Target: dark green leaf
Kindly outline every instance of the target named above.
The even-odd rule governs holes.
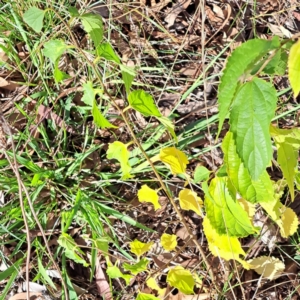
[[[120,64],[120,60],[118,56],[115,52],[110,43],[106,42],[101,44],[97,47],[96,52],[99,57],[102,57],[106,59],[107,60],[113,61],[117,63],[118,64]]]
[[[275,89],[272,84],[266,82],[261,79],[254,78],[253,81],[245,83],[237,92],[233,103],[230,118],[230,131],[233,132],[237,153],[248,170],[253,180],[257,180],[270,163],[272,156],[272,148],[269,130],[270,123],[275,113],[277,98]]]
[[[271,50],[278,48],[281,44],[276,36],[273,40],[268,40],[256,39],[250,40],[244,43],[234,51],[228,59],[225,69],[221,78],[221,82],[219,86],[218,94],[219,112],[219,132],[221,131],[223,123],[225,119],[230,107],[234,97],[236,90],[241,80],[242,76],[251,71],[254,65]]]
[[[143,90],[137,90],[132,92],[128,95],[128,99],[131,107],[136,110],[143,114],[143,115],[147,117],[152,116],[161,117],[161,114],[155,104],[153,99],[151,95]]]

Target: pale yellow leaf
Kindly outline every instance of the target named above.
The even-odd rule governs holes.
[[[164,233],[161,237],[161,244],[164,249],[168,251],[171,251],[175,249],[177,245],[177,239],[176,241],[177,236],[175,235],[171,235]]]
[[[185,210],[191,210],[198,214],[200,216],[202,215],[201,210],[202,205],[203,207],[203,202],[201,198],[197,196],[197,194],[193,191],[189,189],[184,189],[180,191],[179,196],[179,203],[181,208]]]
[[[171,171],[174,175],[179,174],[185,173],[188,162],[187,156],[181,151],[177,149],[174,147],[171,147],[167,148],[161,149],[159,156],[160,156],[160,160],[170,167]]]
[[[161,206],[159,203],[159,198],[156,191],[150,188],[146,185],[143,185],[139,191],[138,192],[138,200],[141,202],[149,202],[153,204],[155,210],[156,210],[162,207]]]
[[[257,273],[270,280],[276,279],[280,274],[284,271],[285,267],[284,263],[277,258],[265,256],[261,256],[263,257],[258,257],[254,259],[248,260],[248,264],[249,262],[251,266],[251,269],[254,269]]]
[[[238,261],[242,264],[245,269],[249,269],[250,267],[248,263],[240,257],[240,255],[245,256],[245,253],[237,237],[230,237],[226,235],[219,235],[213,228],[210,223],[208,218],[206,216],[203,221],[203,227],[205,235],[207,239],[209,248],[212,254],[216,256],[220,257],[228,261],[229,260],[234,259]]]
[[[136,239],[134,241],[130,243],[131,252],[135,254],[139,257],[145,253],[150,250],[153,244],[153,242],[145,243],[141,242]]]
[[[163,296],[165,294],[166,290],[166,288],[163,289],[159,287],[156,281],[153,277],[150,277],[146,282],[146,283],[148,287],[157,291],[159,296]]]
[[[283,206],[281,209],[282,214],[281,216],[281,220],[282,222],[280,228],[280,232],[282,236],[282,237],[286,238],[292,235],[297,231],[298,225],[298,218],[296,214],[291,208]]]

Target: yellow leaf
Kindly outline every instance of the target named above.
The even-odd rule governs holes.
[[[149,202],[153,204],[154,205],[154,209],[156,210],[160,208],[161,208],[161,206],[158,201],[159,198],[156,191],[150,188],[146,185],[143,185],[139,191],[138,192],[138,200],[141,202]]]
[[[279,226],[282,237],[286,238],[292,235],[297,231],[298,225],[298,219],[296,213],[292,209],[287,207],[280,202],[280,196],[282,195],[285,184],[286,185],[285,181],[280,180],[274,184],[275,189],[276,193],[275,192],[276,197],[270,202],[261,202],[260,204],[263,208],[273,220]]]
[[[203,202],[201,198],[197,196],[197,194],[191,190],[189,189],[184,189],[180,191],[179,196],[179,203],[181,208],[185,210],[191,210],[201,216],[202,215],[201,210],[202,205],[203,207]]]
[[[295,99],[298,95],[300,91],[300,41],[298,41],[291,47],[288,62],[288,75],[291,85],[294,95]]]
[[[280,274],[284,271],[285,267],[284,263],[278,259],[273,257],[263,256],[248,261],[251,265],[251,269],[254,269],[257,273],[270,280],[276,279]]]
[[[190,271],[186,270],[182,267],[180,266],[176,266],[169,271],[167,277],[167,281],[171,286],[176,288],[180,291],[185,294],[193,294],[194,284],[195,286],[195,281]]]
[[[298,225],[298,218],[296,214],[291,208],[283,206],[281,209],[282,212],[281,219],[282,222],[280,228],[280,232],[282,236],[282,237],[286,238],[292,235],[297,231]]]
[[[159,156],[160,156],[160,160],[169,166],[171,170],[172,174],[177,175],[175,174],[180,174],[185,173],[188,162],[187,156],[181,151],[177,149],[174,147],[168,147],[170,148],[165,148],[161,150]]]
[[[130,243],[131,252],[135,254],[139,257],[145,253],[145,252],[149,251],[153,244],[153,242],[145,243],[139,241],[135,239],[134,241]]]
[[[157,291],[159,296],[163,296],[165,294],[166,290],[166,288],[163,289],[159,287],[156,281],[153,277],[150,277],[146,282],[146,283],[148,287]]]
[[[219,235],[213,228],[210,223],[208,218],[206,216],[203,221],[203,227],[205,235],[207,239],[209,248],[214,256],[218,256],[228,261],[229,260],[234,259],[238,261],[242,264],[245,269],[249,269],[249,264],[244,260],[239,257],[241,255],[246,256],[237,237],[230,237],[226,235]]]
[[[164,249],[168,251],[171,251],[175,249],[177,245],[177,239],[176,241],[177,236],[175,235],[171,235],[164,233],[161,237],[161,244]]]
[[[107,158],[110,159],[115,159],[119,161],[120,163],[121,168],[122,172],[122,178],[125,179],[132,177],[130,174],[131,167],[128,162],[129,158],[129,153],[127,149],[127,145],[123,144],[122,142],[116,141],[110,144],[109,143],[109,147],[107,151]]]

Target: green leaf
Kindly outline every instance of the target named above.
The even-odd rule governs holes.
[[[135,90],[128,95],[128,100],[131,107],[141,113],[145,116],[148,117],[150,116],[161,117],[161,114],[155,104],[153,99],[151,95],[143,90]]]
[[[295,149],[299,149],[300,145],[300,130],[299,128],[287,129],[281,129],[274,126],[270,126],[270,132],[273,139],[274,139],[276,144],[284,143],[288,143],[292,145]]]
[[[40,33],[43,26],[43,21],[45,13],[45,11],[41,10],[36,7],[31,7],[24,13],[23,18],[24,20],[35,32]]]
[[[78,246],[74,240],[71,236],[63,232],[62,232],[58,240],[58,244],[64,248],[64,254],[70,259],[71,259],[76,262],[81,264],[86,267],[90,265],[78,254],[84,255],[84,253]]]
[[[300,91],[300,44],[300,40],[299,40],[291,47],[288,62],[288,75],[291,86],[294,94],[295,99],[298,95]]]
[[[85,104],[91,107],[94,105],[95,95],[95,93],[92,82],[88,81],[87,83],[83,84],[83,95],[81,99]]]
[[[110,43],[106,42],[101,44],[96,48],[96,52],[99,57],[102,57],[106,59],[107,60],[113,61],[117,63],[118,64],[120,64],[120,60],[118,56],[115,52]]]
[[[70,13],[71,17],[78,17],[80,15],[77,8],[72,6],[71,5],[68,9],[69,13]]]
[[[176,135],[174,130],[175,126],[173,125],[172,121],[167,118],[167,117],[162,116],[160,117],[156,117],[164,126],[170,133],[174,139],[176,143],[178,143],[178,139]]]
[[[85,31],[89,34],[95,45],[95,47],[99,47],[97,46],[101,43],[103,36],[103,23],[101,17],[98,15],[90,13],[88,13],[81,16],[80,17],[83,26]]]
[[[170,234],[163,233],[161,237],[161,244],[164,249],[164,250],[169,251],[173,251],[177,246],[177,236],[173,234],[170,235]]]
[[[55,40],[51,40],[45,43],[44,45],[43,54],[50,59],[53,64],[58,60],[68,47],[65,43],[64,41],[57,39]]]
[[[54,73],[53,75],[56,83],[58,83],[66,79],[71,78],[71,76],[70,76],[66,73],[58,69],[57,62],[54,69]]]
[[[236,145],[237,153],[248,170],[253,180],[257,180],[270,163],[272,156],[272,148],[269,130],[270,123],[275,113],[277,98],[275,88],[269,83],[255,77],[252,81],[248,82],[241,86],[237,92],[235,97],[230,116],[230,131],[233,132],[234,138]]]
[[[274,191],[272,182],[266,170],[262,173],[257,181],[252,180],[248,170],[245,167],[237,153],[235,144],[232,132],[228,132],[222,142],[222,149],[224,153],[224,160],[229,178],[239,194],[246,200],[252,203],[272,201],[274,195]]]
[[[186,270],[181,266],[177,266],[169,270],[166,281],[173,287],[177,288],[178,290],[184,294],[188,295],[189,294],[194,294],[194,291],[193,291],[195,283],[194,279],[190,271]]]
[[[109,266],[106,271],[107,275],[112,279],[119,278],[123,278],[125,281],[127,285],[128,285],[130,281],[133,276],[128,274],[123,274],[117,266]]]
[[[128,162],[129,158],[129,151],[127,150],[127,146],[121,142],[117,141],[114,142],[110,144],[109,143],[109,147],[107,151],[107,158],[110,159],[115,159],[119,161],[121,166],[122,174],[122,178],[125,179],[133,177],[130,175],[131,167]]]
[[[140,292],[137,296],[136,300],[160,300],[160,298],[158,298],[150,294],[142,293]]]
[[[40,258],[38,256],[38,269],[40,274],[49,285],[54,289],[56,289],[56,288],[52,280],[47,273],[42,263]]]
[[[285,142],[285,143],[276,144],[277,148],[277,161],[282,171],[283,175],[287,182],[291,196],[291,199],[293,202],[294,198],[294,182],[296,170],[298,163],[298,151],[290,144]]]
[[[132,265],[125,263],[123,264],[123,268],[128,271],[129,271],[133,274],[136,275],[141,272],[143,272],[147,270],[147,267],[150,261],[148,259],[144,258],[143,258],[137,263]]]
[[[210,173],[210,172],[206,167],[202,166],[197,166],[199,167],[196,167],[194,175],[194,183],[196,184],[202,181],[205,181],[209,179]]]
[[[244,237],[255,232],[255,231],[249,219],[247,214],[240,205],[233,197],[230,193],[227,186],[227,177],[215,177],[210,183],[209,189],[204,182],[202,186],[205,193],[205,205],[207,216],[212,226],[217,232],[219,234],[223,234],[231,236],[240,237]]]
[[[96,100],[95,102],[94,100],[94,104],[92,108],[92,113],[94,121],[95,124],[100,128],[117,128],[117,126],[115,126],[108,121],[101,113],[97,106]]]
[[[122,79],[123,79],[127,95],[128,94],[130,93],[130,90],[134,77],[135,79],[136,73],[134,69],[134,68],[126,66],[121,64],[120,67],[122,75]]]
[[[256,63],[265,55],[271,50],[278,48],[281,45],[277,37],[272,40],[268,40],[256,39],[250,40],[244,43],[239,47],[234,50],[232,54],[229,58],[222,76],[218,91],[219,115],[219,127],[218,131],[221,132],[222,126],[230,107],[241,78],[244,74],[251,70],[253,65]]]

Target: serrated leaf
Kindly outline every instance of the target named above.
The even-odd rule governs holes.
[[[97,46],[101,43],[103,36],[103,23],[101,17],[98,15],[90,13],[86,13],[88,14],[81,15],[80,18],[85,31],[89,34],[94,43],[95,47],[99,47]]]
[[[219,234],[227,234],[230,236],[240,237],[244,237],[255,232],[255,231],[247,215],[247,214],[229,192],[227,185],[228,178],[224,177],[215,177],[211,182],[209,188],[207,188],[207,184],[203,183],[203,189],[205,193],[205,205],[207,216],[212,226],[217,232]]]
[[[176,175],[177,174],[181,174],[185,173],[188,162],[187,156],[183,152],[179,150],[174,147],[168,147],[170,148],[165,148],[160,150],[159,159],[163,162],[168,166],[170,167],[172,174]]]
[[[189,189],[184,189],[179,192],[179,201],[180,207],[184,210],[191,210],[193,211],[200,216],[204,215],[203,214],[201,211],[201,207],[203,207],[203,202],[201,198],[197,196],[197,194],[193,191]]]
[[[258,78],[254,78],[253,81],[245,83],[238,91],[235,97],[230,116],[230,131],[233,133],[236,146],[237,152],[243,163],[248,170],[253,180],[257,180],[270,163],[272,156],[272,148],[269,130],[270,123],[275,113],[277,98],[275,88],[269,83]]]
[[[291,208],[283,206],[281,210],[281,218],[282,224],[280,227],[280,232],[283,238],[286,238],[293,235],[293,234],[297,232],[298,226],[298,217],[294,211]]]
[[[135,254],[139,257],[150,250],[153,244],[153,242],[145,243],[141,242],[136,239],[134,241],[130,243],[131,252]]]
[[[283,175],[286,180],[289,187],[290,194],[291,196],[291,200],[294,201],[294,184],[295,174],[298,163],[298,151],[290,144],[285,142],[285,143],[276,144],[277,146],[277,161],[282,171]]]
[[[24,20],[35,32],[40,33],[43,26],[43,21],[45,13],[45,11],[38,9],[40,8],[35,7],[31,7],[24,13],[23,18]]]
[[[290,208],[287,207],[280,202],[280,197],[283,193],[284,185],[283,185],[276,198],[274,198],[272,202],[264,203],[259,203],[277,225],[279,226],[282,237],[287,238],[287,237],[292,235],[297,231],[298,225],[298,218],[294,211]]]
[[[160,300],[160,298],[158,298],[150,294],[142,293],[140,292],[137,296],[136,300]]]
[[[97,106],[97,104],[95,100],[94,99],[94,104],[92,108],[92,114],[94,121],[95,125],[96,125],[100,128],[117,128],[117,126],[115,126],[108,121],[101,113]]]
[[[129,151],[127,150],[127,146],[121,142],[117,141],[116,141],[108,145],[109,146],[107,152],[107,158],[110,159],[115,159],[119,161],[121,167],[122,173],[122,178],[124,179],[132,177],[130,174],[131,168],[129,164]]]
[[[143,185],[139,191],[138,192],[138,200],[141,202],[149,202],[153,204],[155,210],[160,209],[161,207],[161,206],[158,200],[159,200],[159,198],[156,191],[150,188],[146,185]]]
[[[176,143],[178,143],[178,139],[176,135],[174,129],[175,131],[175,127],[172,122],[172,121],[167,118],[167,117],[162,116],[160,117],[156,117],[164,126],[170,133],[174,139]]]
[[[68,47],[65,43],[64,41],[57,39],[53,40],[51,40],[45,43],[44,45],[43,54],[50,59],[53,64],[58,60]]]
[[[161,244],[163,248],[167,251],[171,251],[175,249],[177,245],[177,237],[176,235],[172,235],[164,233],[161,237]]]
[[[120,64],[120,60],[118,56],[115,52],[110,43],[106,42],[105,43],[101,43],[96,49],[96,52],[99,57],[102,57],[106,59],[107,60],[113,61],[117,63],[118,64]]]
[[[246,255],[237,237],[230,237],[227,235],[219,235],[215,229],[211,225],[208,218],[204,216],[203,223],[203,229],[208,242],[209,249],[214,256],[223,258],[228,261],[232,259],[239,261],[244,267],[244,268],[249,269],[249,264],[240,257],[240,255],[244,256]]]
[[[288,75],[291,86],[294,94],[295,99],[298,95],[300,91],[300,44],[300,40],[299,40],[291,47],[288,60]]]
[[[128,271],[129,271],[133,274],[136,275],[141,272],[143,272],[147,270],[147,267],[149,263],[149,260],[145,258],[142,258],[140,261],[135,264],[131,265],[126,263],[123,264],[123,268]]]
[[[134,68],[126,66],[122,64],[120,64],[120,67],[122,75],[122,79],[124,82],[125,87],[127,95],[128,94],[130,93],[130,90],[134,77],[135,79],[136,73],[134,69]]]
[[[123,274],[117,266],[109,266],[106,271],[107,275],[112,279],[119,278],[123,278],[128,286],[129,282],[130,283],[131,278],[133,278],[133,276],[129,274]]]
[[[177,288],[182,293],[187,295],[192,294],[194,293],[193,289],[194,289],[195,282],[193,277],[190,271],[186,270],[182,267],[181,266],[177,266],[169,270],[166,281],[173,287]]]
[[[254,269],[257,273],[270,280],[272,280],[279,276],[283,271],[284,271],[285,267],[284,263],[277,258],[273,257],[263,256],[252,259],[247,261],[252,265],[251,269]]]
[[[202,181],[205,181],[209,179],[210,173],[210,172],[206,167],[202,166],[197,166],[194,173],[194,183],[196,184]]]
[[[156,281],[153,277],[150,277],[150,278],[146,280],[146,283],[148,287],[157,291],[159,296],[163,296],[165,293],[166,292],[166,288],[162,289],[159,287]]]
[[[146,117],[154,116],[157,117],[161,117],[161,114],[156,105],[151,95],[143,90],[135,90],[128,95],[128,100],[131,107],[136,110],[142,114]]]
[[[273,185],[267,172],[264,170],[258,180],[254,181],[252,180],[248,170],[245,167],[237,153],[235,144],[232,132],[228,132],[222,142],[222,149],[224,153],[224,160],[229,178],[239,194],[245,199],[250,202],[253,203],[272,201],[274,193]]]
[[[238,199],[238,201],[239,203],[243,209],[247,214],[250,220],[252,220],[255,214],[256,210],[256,205],[249,202],[242,198]]]
[[[274,38],[272,41],[268,40],[256,39],[250,40],[242,44],[240,47],[236,48],[228,59],[225,69],[221,78],[221,82],[219,86],[218,92],[219,114],[219,127],[218,132],[220,133],[222,126],[230,107],[233,100],[234,95],[238,86],[240,77],[246,73],[256,62],[270,51],[279,47],[280,43],[278,38]]]

